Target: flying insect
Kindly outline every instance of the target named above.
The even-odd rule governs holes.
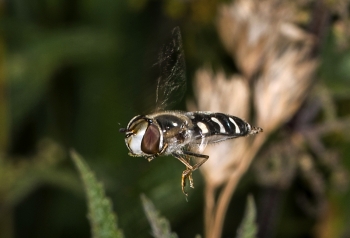
[[[159,64],[161,72],[157,82],[156,99],[156,111],[147,115],[139,115],[132,118],[126,128],[121,128],[119,131],[125,134],[125,142],[130,156],[139,157],[145,157],[149,162],[160,155],[172,155],[184,164],[187,168],[182,172],[181,183],[182,191],[187,196],[185,189],[187,179],[189,180],[190,188],[194,188],[192,172],[196,170],[209,159],[208,155],[201,154],[207,144],[216,143],[239,137],[243,137],[261,132],[262,128],[252,126],[247,122],[240,118],[222,113],[218,113],[206,111],[187,112],[166,110],[166,107],[174,103],[173,98],[181,99],[186,89],[185,63],[180,30],[177,26],[172,32],[172,41],[164,47],[159,56]],[[191,158],[196,158],[200,161],[192,165],[191,163]]]

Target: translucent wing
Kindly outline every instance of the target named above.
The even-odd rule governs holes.
[[[188,145],[188,149],[193,152],[201,154],[204,150],[209,142],[209,139],[204,137],[200,139],[198,139],[194,141]]]
[[[163,110],[167,107],[169,107],[183,98],[184,93],[186,89],[186,80],[185,71],[186,73],[184,55],[182,47],[182,42],[181,35],[179,27],[175,27],[172,32],[172,39],[170,43],[164,46],[159,55],[158,64],[160,68],[160,76],[157,81],[156,100],[156,110],[158,111]]]

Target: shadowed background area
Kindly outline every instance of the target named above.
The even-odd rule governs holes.
[[[276,0],[194,1],[167,0],[163,1],[133,0],[126,1],[90,0],[14,0],[0,2],[0,237],[90,237],[85,197],[81,182],[69,156],[69,150],[73,148],[81,154],[103,184],[117,214],[119,226],[127,237],[151,237],[150,228],[141,205],[140,194],[145,193],[170,222],[172,229],[180,237],[235,237],[237,228],[242,219],[247,196],[252,193],[257,209],[258,237],[350,237],[350,207],[349,177],[350,161],[350,22],[348,1],[280,1]],[[208,146],[204,153],[211,157],[194,175],[195,190],[188,188],[188,203],[181,191],[180,179],[184,166],[173,157],[159,157],[148,163],[145,159],[130,157],[119,129],[125,126],[134,115],[152,112],[155,105],[156,80],[161,70],[157,67],[159,50],[170,40],[172,28],[180,26],[186,63],[187,90],[184,98],[172,98],[178,103],[171,109],[186,110],[209,110],[232,114],[263,128],[264,132],[255,136]]]

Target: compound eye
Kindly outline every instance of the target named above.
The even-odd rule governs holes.
[[[151,124],[150,124],[147,129],[143,137],[141,145],[141,149],[144,153],[149,154],[155,154],[159,153],[160,135],[160,133],[158,129],[155,125]]]
[[[126,144],[130,151],[133,155],[142,155],[143,153],[141,149],[141,145],[143,137],[148,127],[148,123],[144,120],[139,120],[137,121],[132,123],[131,126],[128,126],[125,136],[125,140]]]

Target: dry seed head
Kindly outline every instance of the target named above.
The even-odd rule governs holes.
[[[264,62],[271,48],[275,46],[276,42],[282,38],[286,38],[295,41],[310,41],[310,36],[305,37],[305,33],[292,23],[297,14],[293,5],[286,2],[271,0],[254,1],[252,0],[239,0],[230,5],[223,5],[219,10],[217,25],[218,31],[224,45],[227,50],[232,56],[239,67],[247,79],[251,79],[252,76],[259,72],[261,66]]]
[[[254,79],[254,101],[257,112],[257,125],[263,128],[265,132],[269,132],[275,129],[290,118],[300,106],[302,102],[305,98],[312,83],[313,74],[317,65],[316,60],[312,57],[312,53],[315,43],[315,39],[292,23],[293,16],[293,12],[279,1],[263,0],[265,1],[239,0],[228,6],[221,7],[218,20],[218,30],[224,45],[228,51],[233,57],[236,63],[243,73],[246,78],[251,81]]]
[[[196,72],[194,83],[194,92],[197,106],[195,107],[199,110],[203,110],[221,112],[237,116],[243,119],[247,119],[249,102],[249,90],[247,84],[243,78],[237,75],[227,78],[223,72],[219,72],[215,75],[210,69],[201,69]],[[195,108],[189,108],[191,110]]]
[[[289,119],[296,111],[304,100],[313,81],[313,75],[317,66],[317,61],[311,57],[312,46],[306,42],[289,42],[285,39],[281,38],[280,42],[276,42],[276,46],[270,49],[264,64],[261,69],[261,73],[258,77],[254,86],[254,101],[257,113],[257,123],[267,131],[274,130]]]
[[[211,111],[216,112],[221,112],[237,116],[243,119],[247,119],[249,104],[249,90],[246,81],[237,75],[227,79],[222,72],[215,75],[209,69],[202,69],[197,71],[195,78],[194,85],[197,106],[192,102],[189,103],[189,110]],[[208,154],[210,158],[201,168],[201,169],[207,182],[217,186],[225,182],[232,173],[233,168],[243,157],[244,152],[247,150],[247,138],[238,138],[240,139],[222,142],[217,144],[208,146],[203,153]]]

